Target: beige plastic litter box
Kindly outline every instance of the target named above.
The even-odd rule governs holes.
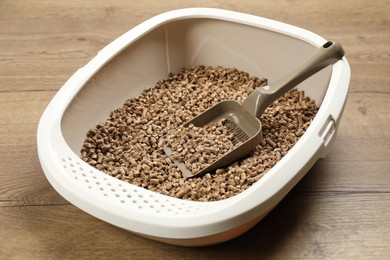
[[[65,199],[86,212],[106,222],[146,237],[172,244],[191,246],[200,246],[218,243],[231,239],[248,230],[264,217],[296,184],[319,158],[324,157],[333,143],[346,100],[350,78],[350,67],[345,57],[297,86],[314,100],[320,108],[311,125],[295,145],[268,173],[248,189],[233,197],[215,202],[194,202],[165,196],[111,177],[87,164],[78,156],[88,130],[106,119],[111,111],[121,106],[127,99],[135,96],[172,72],[198,65],[233,67],[259,77],[265,77],[270,82],[285,74],[308,58],[315,50],[326,42],[324,38],[301,28],[256,16],[224,10],[205,8],[190,8],[167,12],[147,20],[121,36],[105,47],[87,64],[74,73],[54,97],[45,110],[39,123],[37,136],[39,158],[45,174],[50,183]]]

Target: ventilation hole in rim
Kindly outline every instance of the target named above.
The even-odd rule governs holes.
[[[103,198],[104,197],[109,198],[109,202],[125,205],[134,205],[132,209],[139,210],[147,210],[151,212],[175,215],[185,214],[185,215],[197,213],[208,209],[207,205],[196,205],[183,201],[172,200],[172,198],[164,198],[161,194],[147,191],[146,192],[140,187],[134,186],[124,182],[117,182],[117,180],[111,180],[111,177],[106,175],[100,175],[98,171],[92,169],[88,165],[84,167],[84,164],[81,160],[80,162],[75,158],[68,160],[66,157],[59,159],[63,162],[61,166],[67,170],[76,181],[81,182],[85,188],[90,190]]]

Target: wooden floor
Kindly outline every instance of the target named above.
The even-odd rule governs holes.
[[[230,259],[262,258],[269,259],[390,259],[390,15],[390,1],[341,0],[317,1],[252,1],[248,0],[230,1],[191,0],[157,1],[97,0],[93,1],[1,0],[0,5],[0,259]],[[101,48],[120,35],[148,18],[168,10],[194,6],[205,6],[223,8],[263,16],[302,27],[329,39],[338,39],[344,47],[352,72],[350,92],[336,142],[328,157],[317,162],[307,175],[267,217],[244,235],[225,243],[205,248],[189,248],[172,246],[150,240],[112,226],[85,213],[63,199],[46,180],[37,158],[36,135],[38,120],[51,98],[73,72],[87,63]]]

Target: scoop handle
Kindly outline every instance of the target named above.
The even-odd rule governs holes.
[[[294,87],[306,79],[328,66],[335,63],[343,57],[345,53],[341,45],[335,41],[328,41],[323,45],[306,61],[300,66],[276,81],[269,85],[257,88],[245,99],[242,105],[247,111],[259,119],[267,107],[272,104],[275,100]]]

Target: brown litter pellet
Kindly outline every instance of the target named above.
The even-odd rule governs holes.
[[[218,122],[209,124],[203,127],[197,127],[192,124],[188,126],[181,126],[169,132],[166,143],[172,150],[170,157],[184,164],[191,172],[196,173],[214,162],[239,145],[233,143],[234,134],[229,134],[228,129],[225,125],[225,120],[221,120]]]
[[[284,156],[305,131],[310,124],[318,109],[313,100],[305,96],[303,92],[293,89],[274,102],[264,113],[261,118],[263,139],[251,156],[236,162],[228,167],[201,176],[188,179],[183,178],[181,172],[162,149],[162,137],[174,130],[179,131],[182,124],[216,103],[228,99],[234,99],[241,102],[251,93],[253,89],[266,84],[266,80],[251,76],[247,73],[231,68],[197,66],[190,69],[171,74],[165,79],[158,81],[154,87],[145,90],[138,96],[127,100],[123,106],[111,112],[107,120],[89,130],[81,150],[81,158],[94,167],[110,175],[129,183],[166,195],[183,199],[199,201],[214,201],[228,198],[241,192],[249,187],[258,180]],[[202,151],[202,145],[194,144],[193,150],[187,147],[186,153],[196,153]],[[210,153],[216,152],[222,147],[210,145]],[[209,156],[199,156],[204,161],[210,160]],[[191,160],[185,159],[186,164]]]

